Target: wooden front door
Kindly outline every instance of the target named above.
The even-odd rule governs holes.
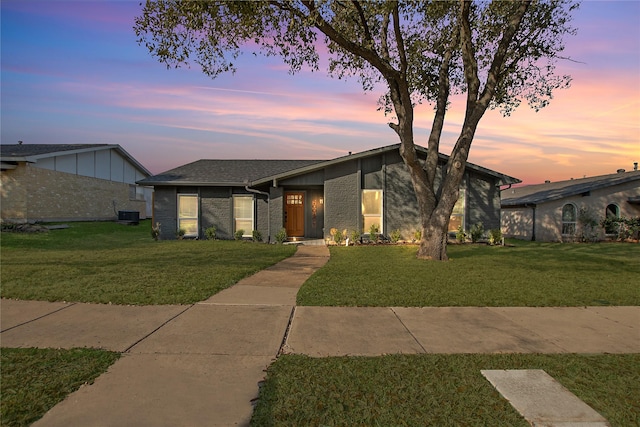
[[[285,227],[288,237],[304,237],[304,193],[300,192],[287,192],[285,195]]]

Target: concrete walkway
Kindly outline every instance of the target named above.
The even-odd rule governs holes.
[[[376,355],[392,353],[640,353],[640,307],[532,308],[427,308],[295,307],[295,296],[302,283],[328,260],[329,252],[325,246],[300,246],[294,256],[239,283],[203,302],[188,306],[126,306],[1,300],[0,344],[4,347],[96,347],[120,352],[124,355],[90,386],[83,387],[47,413],[35,426],[85,425],[90,426],[217,426],[248,425],[260,382],[264,377],[264,371],[280,351],[321,357],[336,355]]]

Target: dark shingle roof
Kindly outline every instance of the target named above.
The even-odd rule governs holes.
[[[137,182],[143,185],[206,185],[210,186],[241,185],[259,185],[264,184],[274,179],[280,179],[310,172],[343,162],[375,155],[386,152],[395,151],[399,149],[400,144],[395,144],[328,160],[200,160],[145,179]],[[471,163],[467,163],[467,169],[495,177],[501,185],[512,184],[522,182],[517,179]],[[450,157],[440,153],[440,160],[446,163]],[[416,145],[416,149],[424,154],[426,149]]]
[[[139,181],[143,185],[156,185],[160,184],[183,185],[245,185],[257,180],[287,172],[321,162],[321,160],[205,160],[196,161]]]
[[[548,183],[526,186],[504,190],[501,195],[501,203],[503,207],[512,207],[526,205],[534,205],[540,203],[551,201],[586,193],[592,191],[636,180],[640,180],[640,171],[632,171],[630,172],[618,173],[593,177]]]

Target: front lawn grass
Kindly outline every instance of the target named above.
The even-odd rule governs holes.
[[[479,372],[483,369],[543,369],[616,426],[638,425],[640,418],[640,354],[618,355],[531,355],[515,354],[493,355],[391,355],[380,357],[347,357],[313,358],[297,355],[284,355],[268,368],[266,380],[261,389],[251,425],[256,426],[421,426],[525,426],[529,425]]]
[[[640,275],[640,245],[627,243],[569,244],[514,242],[513,246],[497,247],[474,244],[448,246],[449,262],[433,262],[416,259],[416,246],[377,246],[331,247],[330,261],[303,285],[297,296],[297,305],[320,306],[554,306],[640,305],[638,282]]]
[[[35,234],[1,233],[1,257],[2,297],[29,300],[64,301],[137,305],[190,304],[203,300],[235,283],[241,279],[293,255],[296,247],[232,241],[153,241],[150,232],[150,221],[143,221],[139,226],[128,226],[107,222],[68,224],[70,228]]]
[[[0,352],[1,361],[0,368],[1,377],[0,386],[0,405],[1,409],[0,426],[26,426],[41,418],[47,411],[84,384],[90,384],[112,364],[119,358],[121,354],[95,349],[78,349],[64,350],[60,349],[2,348]]]

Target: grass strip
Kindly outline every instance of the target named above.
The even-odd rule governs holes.
[[[314,358],[298,355],[283,355],[268,369],[251,422],[252,426],[298,426],[302,425],[327,426],[524,426],[529,425],[479,372],[483,369],[543,369],[616,426],[640,425],[640,354],[612,355],[542,355],[518,354],[488,355],[466,354],[462,355],[390,355],[379,357],[346,357]]]
[[[518,242],[513,246],[499,247],[473,244],[449,245],[450,262],[432,262],[415,259],[416,246],[376,246],[330,247],[331,257],[328,263],[311,277],[301,288],[297,297],[297,305],[320,306],[556,306],[640,305],[640,294],[637,287],[637,279],[640,275],[640,245],[623,243],[577,244],[565,244]]]
[[[0,426],[26,426],[41,418],[48,410],[85,384],[90,384],[112,364],[119,358],[121,354],[102,350],[80,348],[67,350],[58,349],[10,348],[1,348],[0,353],[1,362],[0,403],[1,409]]]
[[[152,241],[150,234],[150,222],[146,221],[138,226],[125,226],[115,223],[73,223],[66,229],[37,234],[2,233],[2,261],[0,268],[2,279],[2,297],[29,300],[65,301],[137,305],[190,304],[203,300],[245,278],[294,254],[296,247],[232,241]]]

